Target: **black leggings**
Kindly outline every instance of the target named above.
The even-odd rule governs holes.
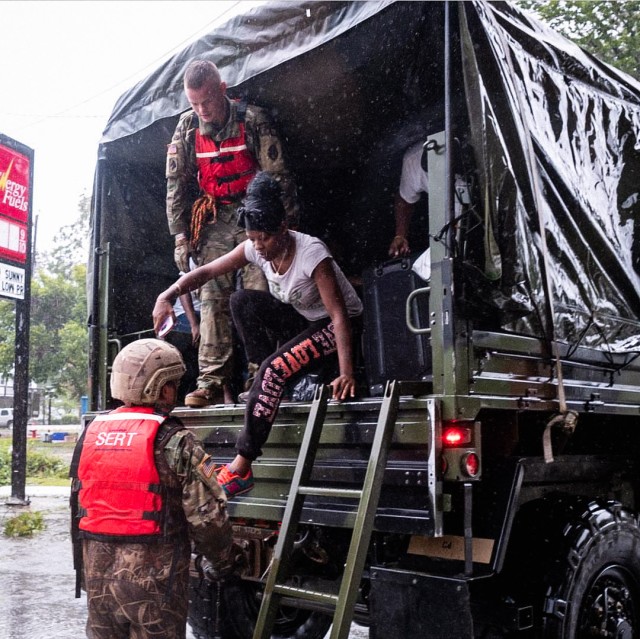
[[[245,415],[244,426],[237,439],[236,449],[239,454],[252,461],[262,454],[261,447],[266,441],[279,408],[286,383],[314,370],[328,361],[335,365],[337,358],[337,349],[332,320],[328,317],[312,322],[307,321],[289,305],[279,301],[268,292],[244,289],[236,292],[231,296],[231,311],[234,323],[245,348],[248,361],[261,365],[249,393]]]

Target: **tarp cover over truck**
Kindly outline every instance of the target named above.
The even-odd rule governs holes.
[[[201,57],[216,62],[231,94],[270,109],[284,138],[304,211],[300,230],[323,237],[347,273],[356,276],[368,265],[384,260],[393,231],[392,200],[398,184],[402,153],[408,144],[445,125],[444,105],[449,105],[452,139],[472,149],[475,202],[461,226],[470,230],[465,250],[458,250],[460,311],[477,324],[613,353],[640,351],[640,149],[640,85],[628,76],[604,64],[515,7],[503,2],[450,3],[450,37],[445,36],[445,2],[297,2],[273,2],[251,9],[190,45],[120,97],[107,124],[99,149],[92,212],[93,248],[109,247],[108,329],[116,336],[149,329],[154,297],[177,277],[165,212],[165,153],[180,113],[189,108],[182,87],[184,69],[192,58]],[[95,331],[99,321],[98,289],[91,291],[91,328]],[[445,93],[445,63],[449,61],[450,81]]]

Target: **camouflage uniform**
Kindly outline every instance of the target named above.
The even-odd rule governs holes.
[[[236,116],[239,103],[229,100],[230,118],[224,128],[216,132],[212,124],[200,122],[192,110],[181,116],[169,147],[166,170],[167,184],[167,213],[169,229],[172,236],[183,232],[188,238],[193,203],[199,192],[195,145],[195,130],[199,123],[201,134],[211,136],[217,142],[239,136],[239,129]],[[227,274],[207,282],[200,291],[201,307],[201,339],[199,349],[199,369],[198,388],[212,388],[226,383],[233,373],[232,322],[229,309],[229,299],[236,286],[234,274]],[[289,222],[293,227],[297,226],[299,214],[294,183],[285,165],[281,142],[267,113],[259,107],[247,104],[244,122],[247,147],[256,159],[261,169],[276,174],[285,192],[285,206]],[[204,226],[202,242],[193,256],[198,265],[203,265],[226,253],[246,239],[245,231],[236,225],[237,211],[241,197],[235,204],[218,204],[217,219]],[[249,289],[268,290],[262,271],[253,264],[243,268],[242,279],[243,287]]]
[[[172,535],[169,541],[161,539],[150,543],[122,543],[83,539],[84,586],[87,592],[88,609],[87,636],[92,639],[116,639],[134,637],[138,639],[181,639],[185,638],[188,600],[188,578],[191,549],[189,539],[193,542],[195,552],[204,554],[218,572],[224,573],[233,567],[231,527],[226,510],[226,499],[216,480],[213,461],[190,431],[181,429],[181,421],[169,417],[160,427],[155,441],[154,456],[161,483],[168,488],[169,512],[167,532]]]

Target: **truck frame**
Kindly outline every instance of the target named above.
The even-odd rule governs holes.
[[[429,337],[431,369],[418,379],[396,378],[398,403],[381,491],[354,614],[355,621],[368,626],[372,639],[419,637],[631,637],[640,634],[640,468],[640,245],[634,181],[640,173],[640,87],[631,78],[603,64],[507,3],[273,2],[238,18],[179,55],[117,103],[100,148],[93,207],[91,405],[93,411],[109,407],[106,382],[112,357],[124,343],[149,334],[152,299],[172,281],[170,238],[137,229],[141,209],[163,228],[163,150],[184,103],[179,100],[183,67],[194,54],[212,58],[239,93],[274,110],[284,128],[310,221],[329,242],[345,229],[387,215],[396,173],[380,170],[368,184],[371,198],[345,222],[312,219],[328,203],[344,205],[360,193],[353,180],[367,181],[366,166],[380,157],[371,132],[352,133],[366,159],[350,173],[351,156],[329,138],[336,123],[327,123],[320,98],[346,109],[358,96],[378,94],[379,106],[399,127],[410,115],[396,104],[397,81],[387,90],[384,61],[399,37],[414,61],[426,51],[415,43],[429,33],[434,61],[407,75],[423,96],[430,81],[439,78],[441,126],[418,127],[429,175],[428,214],[431,279],[405,300],[409,331]],[[228,502],[235,535],[245,554],[243,576],[217,583],[192,570],[190,623],[197,637],[251,638],[312,403],[293,400],[282,405],[262,456],[254,463],[255,489]],[[290,583],[306,589],[336,592],[347,557],[355,506],[340,497],[308,496],[300,518],[293,553],[288,558]],[[363,383],[363,392],[356,400],[328,404],[311,477],[316,486],[349,489],[362,484],[384,397]],[[242,405],[174,410],[221,464],[231,459],[245,409]],[[285,598],[275,622],[273,636],[322,639],[332,622],[327,607],[317,601],[299,605]],[[377,243],[383,223],[339,251],[358,283],[359,269],[383,260],[389,233]],[[266,69],[262,49],[247,44],[257,29],[268,43],[277,41],[285,54]],[[325,36],[299,51],[282,30],[305,36],[310,23]],[[137,100],[165,83],[148,119],[135,115]],[[318,95],[302,79],[311,68],[338,88]],[[135,260],[130,235],[151,242]],[[388,138],[384,140],[390,164],[399,158]],[[416,313],[418,300],[428,298],[428,315]],[[223,43],[236,52],[220,65]],[[466,184],[464,197],[454,188],[461,173]],[[456,197],[463,203],[463,214],[456,214]],[[309,154],[309,139],[322,139]],[[368,362],[360,360],[362,378]]]

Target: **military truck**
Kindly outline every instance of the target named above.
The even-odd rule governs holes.
[[[293,525],[285,585],[311,593],[336,591],[356,552],[363,568],[348,575],[355,622],[368,626],[372,639],[419,637],[636,637],[640,635],[640,238],[640,84],[599,61],[513,5],[500,2],[308,2],[298,0],[254,6],[187,47],[122,96],[109,119],[99,149],[92,208],[92,252],[90,274],[91,410],[109,408],[109,365],[120,346],[150,334],[154,298],[177,278],[165,215],[165,151],[180,113],[187,109],[181,78],[189,59],[200,56],[218,63],[231,95],[269,108],[285,141],[303,209],[301,230],[323,238],[366,301],[357,357],[362,388],[354,401],[325,402],[322,379],[311,399],[283,403],[262,457],[254,464],[256,487],[228,503],[236,537],[245,552],[242,576],[219,583],[193,572],[190,623],[197,637],[250,638],[285,524]],[[411,270],[411,261],[388,264],[387,249],[394,232],[392,206],[405,147],[422,141],[429,180],[428,205],[414,214],[411,240],[416,253],[430,247],[430,280],[415,282],[401,300],[388,285],[371,295],[386,270]],[[243,405],[175,410],[221,463],[231,460],[244,409]],[[326,597],[283,595],[274,621],[273,636],[321,639],[335,617]],[[391,423],[390,441],[379,446],[385,458],[370,527],[350,546],[358,503],[344,497],[363,486],[379,424]],[[307,469],[311,486],[299,511],[283,522],[305,436],[318,421],[321,427]],[[427,358],[424,366],[414,366],[418,350]],[[400,308],[401,326],[389,316]]]

